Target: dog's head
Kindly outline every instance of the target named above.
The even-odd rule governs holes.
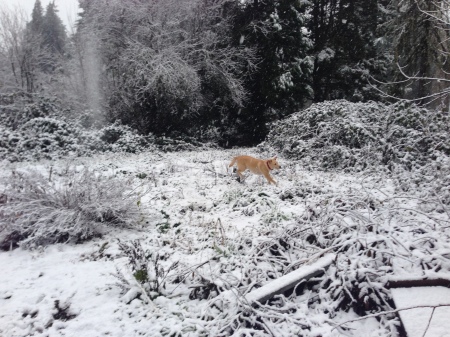
[[[281,169],[281,167],[278,162],[277,159],[276,155],[274,158],[268,160],[268,164],[269,164],[271,169]]]

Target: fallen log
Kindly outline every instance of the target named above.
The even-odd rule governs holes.
[[[256,305],[264,302],[271,298],[275,295],[280,294],[295,287],[297,285],[302,281],[312,278],[321,274],[332,264],[336,257],[336,254],[327,254],[312,264],[302,266],[298,269],[270,282],[259,288],[252,291],[245,296],[246,300],[252,305]]]

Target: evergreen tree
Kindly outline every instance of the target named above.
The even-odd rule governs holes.
[[[41,34],[42,32],[44,20],[43,8],[40,0],[36,0],[32,13],[31,20],[29,24],[29,29],[35,34]]]
[[[66,33],[64,25],[62,21],[58,15],[58,11],[54,2],[54,1],[48,4],[44,17],[43,26],[42,32],[45,45],[48,47],[52,54],[57,54],[61,55],[64,54],[65,45],[66,41]]]
[[[354,101],[358,101],[377,98],[376,92],[372,90],[369,84],[369,76],[384,70],[379,68],[383,66],[377,59],[377,51],[375,47],[375,41],[377,37],[378,13],[378,0],[315,0],[311,14],[310,26],[314,45],[313,54],[315,59],[313,77],[314,101],[320,101],[343,98]]]
[[[247,136],[251,136],[253,142],[260,142],[265,136],[267,123],[290,114],[303,107],[308,100],[312,98],[311,80],[312,60],[307,54],[312,45],[307,27],[307,11],[310,4],[306,1],[277,0],[273,1],[263,1],[255,0],[238,6],[239,10],[235,20],[235,42],[256,49],[260,61],[258,68],[247,82],[246,86],[250,94],[250,98],[246,108],[239,110],[239,114],[235,116],[238,128],[244,129]]]

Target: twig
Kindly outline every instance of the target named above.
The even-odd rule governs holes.
[[[363,320],[369,318],[378,317],[378,316],[390,314],[408,310],[416,309],[421,308],[434,308],[434,309],[438,307],[450,307],[450,304],[443,304],[441,305],[421,305],[405,308],[396,309],[387,311],[383,311],[378,313],[368,315],[354,319],[343,322],[336,325],[332,330],[333,330],[341,326],[349,323],[358,321]]]
[[[434,314],[434,312],[436,308],[435,306],[432,311],[431,315],[428,321],[428,323],[423,335],[422,336],[422,337],[426,337],[425,336],[429,328],[432,318]]]

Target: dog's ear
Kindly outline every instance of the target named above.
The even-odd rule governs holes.
[[[277,160],[277,156],[275,155],[273,159],[276,160]]]

